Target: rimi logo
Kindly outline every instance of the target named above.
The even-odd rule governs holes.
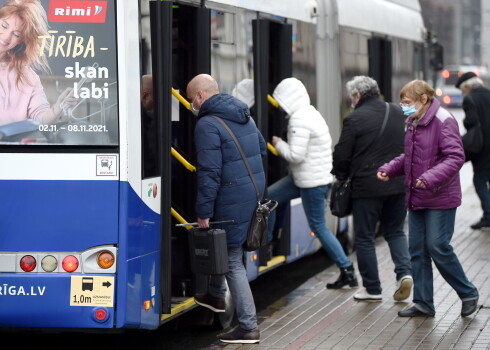
[[[51,22],[83,23],[105,23],[106,19],[107,5],[107,1],[96,1],[74,0],[51,0],[50,2],[48,14],[48,20]]]

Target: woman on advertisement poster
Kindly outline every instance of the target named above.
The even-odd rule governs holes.
[[[48,101],[39,77],[34,70],[50,71],[46,56],[41,54],[41,42],[38,38],[48,35],[48,29],[46,11],[38,0],[8,0],[0,9],[0,126],[11,123],[29,119],[35,120],[41,124],[50,124],[56,122],[63,115],[63,111],[77,103],[77,99],[73,95],[72,88],[68,88],[63,91],[51,107]],[[43,49],[47,51],[50,47],[44,46]]]

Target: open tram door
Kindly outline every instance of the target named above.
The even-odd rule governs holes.
[[[254,67],[255,75],[254,83],[255,101],[255,116],[257,124],[266,141],[270,141],[275,134],[286,140],[287,124],[283,111],[273,106],[268,102],[267,95],[272,94],[276,86],[284,79],[292,76],[292,25],[267,18],[252,20],[253,36]],[[269,249],[272,249],[272,255],[290,255],[291,235],[289,222],[290,216],[290,206],[282,204],[277,208],[274,236],[271,247],[262,247],[259,256],[260,265],[266,265],[270,255]],[[287,163],[282,159],[269,153],[265,167],[268,186],[287,175]]]
[[[391,41],[385,38],[375,36],[368,40],[369,64],[369,74],[373,79],[377,81],[381,94],[386,102],[392,102],[392,45]]]
[[[177,314],[195,306],[192,296],[207,284],[207,276],[191,273],[188,249],[188,236],[186,227],[174,226],[183,222],[194,222],[196,218],[194,207],[196,194],[195,156],[193,136],[196,119],[190,112],[175,96],[179,94],[184,97],[187,84],[195,75],[202,73],[210,73],[210,10],[205,8],[152,0],[150,4],[151,46],[154,106],[157,123],[159,157],[161,176],[161,264],[160,268],[161,322],[165,322]]]

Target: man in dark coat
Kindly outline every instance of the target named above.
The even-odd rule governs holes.
[[[483,214],[482,218],[470,227],[474,229],[490,229],[490,194],[489,190],[490,176],[490,90],[483,86],[483,81],[473,72],[465,72],[458,80],[455,86],[461,89],[465,96],[463,100],[463,107],[465,114],[464,125],[467,130],[472,127],[475,127],[479,122],[481,127],[484,141],[483,149],[479,154],[473,155],[468,159],[471,160],[474,174],[473,181],[474,186],[481,203]]]
[[[217,83],[209,74],[199,74],[188,83],[186,94],[191,103],[191,112],[198,117],[195,129],[195,142],[197,155],[198,192],[196,202],[196,212],[200,228],[208,228],[210,219],[214,221],[226,221],[233,220],[233,223],[213,226],[225,229],[227,237],[229,272],[224,275],[215,275],[211,276],[208,294],[195,297],[196,303],[217,312],[225,312],[226,278],[236,309],[239,326],[230,332],[219,336],[220,341],[231,343],[258,343],[260,339],[255,306],[243,261],[243,245],[257,201],[256,191],[240,153],[231,135],[213,116],[220,117],[235,134],[246,156],[262,198],[265,187],[265,176],[263,168],[262,157],[266,155],[266,144],[250,115],[247,105],[230,95],[219,92]]]
[[[404,300],[410,296],[412,286],[411,267],[407,238],[403,230],[406,213],[403,178],[394,179],[397,182],[380,184],[376,175],[378,167],[404,152],[404,119],[400,107],[389,103],[389,112],[383,132],[379,135],[384,121],[387,105],[379,96],[380,92],[376,81],[366,76],[356,76],[345,85],[356,110],[345,118],[340,139],[334,150],[332,173],[340,180],[348,178],[355,171],[353,182],[353,216],[357,257],[359,270],[362,277],[364,288],[353,297],[357,300],[382,301],[382,290],[378,273],[375,245],[377,223],[380,222],[381,232],[388,243],[395,268],[397,287],[393,297],[396,300]]]

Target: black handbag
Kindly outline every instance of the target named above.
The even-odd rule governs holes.
[[[352,170],[348,178],[334,182],[331,189],[330,202],[330,208],[333,215],[339,217],[344,217],[350,215],[352,212],[353,207],[352,204],[352,181],[357,171],[360,167],[356,168],[358,169]],[[365,154],[370,149],[375,142],[382,134],[385,128],[388,119],[389,111],[389,104],[385,102],[387,107],[382,125],[378,134],[364,151]]]
[[[249,252],[254,251],[267,244],[267,237],[269,216],[276,208],[279,202],[272,200],[260,198],[260,192],[243,150],[238,140],[232,131],[221,118],[214,116],[212,117],[219,121],[232,137],[240,153],[256,191],[257,201],[257,205],[253,213],[247,233],[247,238],[243,246],[244,250]]]
[[[483,138],[483,134],[481,128],[478,115],[477,116],[477,124],[467,130],[467,131],[462,137],[462,141],[465,154],[467,161],[473,159],[477,155],[482,152],[484,142]],[[467,96],[472,103],[474,102],[469,95]]]
[[[350,215],[352,212],[352,187],[351,176],[350,178],[333,183],[331,191],[330,202],[330,207],[332,214],[338,217],[344,217]]]

